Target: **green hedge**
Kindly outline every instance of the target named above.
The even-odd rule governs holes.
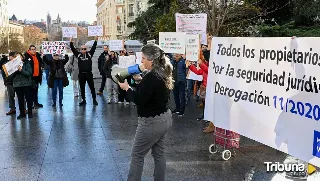
[[[292,22],[291,23],[280,26],[281,25],[270,26],[266,25],[262,25],[259,27],[260,35],[264,37],[288,37],[292,36],[303,37],[320,37],[320,26],[304,27],[295,27]]]

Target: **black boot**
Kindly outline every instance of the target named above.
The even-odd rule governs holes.
[[[84,100],[78,104],[80,105],[78,106],[82,106],[86,105],[86,100]]]
[[[98,106],[98,102],[94,99],[93,101],[93,105]]]

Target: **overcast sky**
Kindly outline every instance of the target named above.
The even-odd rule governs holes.
[[[59,12],[62,21],[74,20],[75,21],[86,21],[92,24],[96,19],[96,14],[97,10],[95,6],[97,0],[38,0],[8,0],[8,12],[10,18],[14,13],[18,19],[21,20],[27,19],[28,20],[39,20],[43,19],[46,20],[47,13],[50,12],[52,19],[55,20]]]

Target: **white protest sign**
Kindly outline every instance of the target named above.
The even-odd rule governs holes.
[[[66,42],[64,41],[43,41],[41,46],[42,48],[43,54],[66,54]]]
[[[72,38],[70,37],[74,38],[77,38],[77,27],[62,27],[62,31],[63,37]]]
[[[206,30],[207,28],[207,14],[181,14],[177,13],[175,14],[176,22],[176,32],[186,32],[189,34],[200,34],[201,36],[201,43],[203,44],[207,44]]]
[[[101,25],[99,26],[88,26],[88,34],[89,38],[91,36],[103,36],[103,26]]]
[[[142,60],[142,52],[136,52],[136,64],[141,64]]]
[[[123,50],[123,40],[110,40],[110,47],[109,45],[110,49],[111,50],[115,51],[118,50]]]
[[[194,61],[198,61],[199,57],[200,42],[199,41],[199,35],[186,35],[186,60]]]
[[[310,163],[319,167],[320,163],[320,77],[319,67],[320,63],[320,51],[319,44],[320,38],[298,38],[294,49],[290,49],[293,40],[289,38],[278,37],[272,38],[236,38],[214,37],[212,43],[206,96],[205,119],[212,121],[216,126],[233,131]],[[293,61],[294,67],[291,66]]]
[[[119,66],[123,68],[127,68],[128,67],[136,64],[135,61],[135,57],[134,55],[132,56],[119,56]]]
[[[23,64],[22,60],[20,56],[17,56],[16,58],[8,62],[2,66],[3,69],[7,77],[14,73],[14,72],[18,71],[19,67],[19,66],[23,66]]]
[[[193,72],[189,70],[187,77],[187,79],[201,81],[203,80],[203,76],[202,75],[198,75]]]
[[[165,53],[170,53],[185,54],[185,47],[186,37],[186,33],[180,32],[159,32],[159,44],[162,49]]]

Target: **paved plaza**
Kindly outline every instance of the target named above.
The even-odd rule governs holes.
[[[7,94],[1,80],[0,85],[0,181],[35,180],[57,181],[61,180],[66,181],[70,180],[93,181],[125,181],[128,173],[132,144],[137,124],[136,108],[132,105],[107,105],[106,91],[103,96],[98,96],[99,106],[93,107],[90,93],[87,89],[87,107],[78,107],[79,99],[73,97],[72,85],[64,89],[64,107],[52,109],[51,90],[47,88],[45,80],[39,91],[40,102],[45,106],[35,110],[33,119],[16,120],[16,116],[5,116],[8,106]],[[202,111],[196,107],[197,102],[193,100],[187,105],[187,111],[184,117],[179,118],[174,115],[173,126],[167,137],[166,147],[167,165],[167,181],[210,181],[214,180],[225,181],[238,181],[242,180],[271,181],[283,180],[284,178],[273,173],[266,173],[265,161],[282,162],[286,159],[288,155],[241,136],[241,148],[236,151],[237,155],[228,161],[223,161],[220,154],[210,154],[208,148],[212,141],[212,134],[203,134],[202,130],[207,123],[195,121]],[[143,175],[143,181],[151,180],[154,166],[150,152],[145,159],[145,163]],[[102,79],[95,79],[96,91]],[[314,177],[319,179],[318,172]]]

